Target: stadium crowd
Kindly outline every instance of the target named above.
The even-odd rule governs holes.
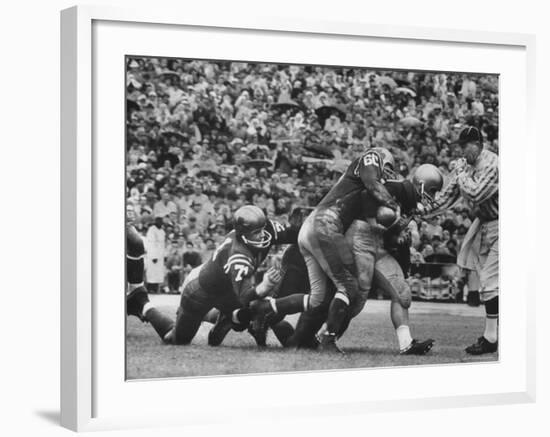
[[[369,147],[384,146],[394,154],[399,174],[406,178],[422,163],[435,163],[445,175],[449,172],[459,152],[453,145],[462,126],[475,125],[483,132],[486,146],[498,153],[498,76],[473,74],[389,71],[358,68],[341,68],[231,62],[191,61],[178,59],[129,57],[127,63],[127,204],[134,211],[136,228],[145,236],[147,248],[147,282],[167,291],[177,291],[186,273],[210,255],[230,228],[232,213],[243,204],[252,202],[264,209],[268,217],[285,222],[292,207],[315,206],[352,159]],[[417,232],[413,233],[412,262],[420,263],[438,256],[453,261],[473,217],[467,204],[457,204],[443,216],[424,221],[416,218]]]

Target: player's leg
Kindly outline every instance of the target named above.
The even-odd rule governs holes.
[[[356,298],[351,303],[349,313],[341,327],[338,337],[341,337],[347,329],[352,319],[358,315],[363,309],[366,303],[372,284],[377,252],[382,243],[382,230],[363,220],[355,220],[346,233],[346,239],[348,244],[352,249],[353,256],[356,268],[358,291]]]
[[[276,324],[271,326],[272,331],[282,346],[286,347],[290,338],[291,338],[294,332],[294,329],[290,323],[284,320],[283,320]]]
[[[248,307],[244,308],[232,290],[220,291],[220,293],[215,297],[214,306],[219,312],[216,320],[208,335],[208,344],[211,346],[220,346],[230,330],[234,330],[240,332],[246,330],[250,323],[251,319],[251,312]],[[209,317],[215,314],[212,310]]]
[[[390,315],[395,330],[401,354],[409,354],[422,355],[428,352],[433,346],[434,341],[431,339],[420,341],[413,339],[410,330],[409,315],[408,308],[411,306],[412,298],[410,287],[406,281],[401,267],[394,257],[382,249],[374,267],[373,286],[378,288],[391,297]]]
[[[147,292],[144,286],[144,266],[145,250],[143,241],[141,237],[133,226],[127,226],[126,231],[126,275],[128,284],[126,304],[126,310],[128,315],[133,315],[144,321],[143,306],[149,301]]]
[[[251,302],[250,307],[253,313],[253,317],[271,317],[275,315],[283,316],[299,313],[308,309],[310,288],[307,266],[297,246],[286,249],[281,266],[281,279],[279,283],[276,287],[276,294],[271,298],[261,299]],[[290,257],[286,256],[289,251],[295,254]]]
[[[281,322],[286,315],[302,312],[308,307],[308,299],[307,295],[310,291],[307,267],[297,244],[287,247],[282,257],[280,268],[281,279],[274,289],[273,297],[255,300],[249,304],[252,312],[252,321],[248,330],[260,346],[265,344],[268,329],[271,328],[284,346],[287,338],[293,334],[294,330],[291,326]]]
[[[302,256],[307,270],[310,292],[309,296],[303,298],[302,304],[304,311],[297,324],[293,335],[288,344],[294,347],[299,347],[303,344],[309,345],[320,327],[324,321],[324,319],[319,323],[319,318],[324,317],[327,304],[327,294],[329,283],[325,270],[321,265],[318,258],[322,258],[322,253],[318,250],[316,241],[317,237],[314,225],[315,217],[316,213],[312,213],[305,221],[300,231],[298,239],[299,247]]]
[[[174,328],[164,336],[164,342],[180,345],[186,345],[190,343],[196,334],[204,318],[214,306],[214,299],[200,287],[198,278],[199,270],[194,268],[185,280],[176,319]]]
[[[290,337],[286,343],[285,347],[293,347],[299,349],[317,349],[319,345],[316,335],[318,333],[325,321],[328,313],[328,302],[327,305],[317,307],[313,309],[309,309],[301,314],[296,324],[295,333]],[[329,292],[326,296],[331,296],[334,294]]]
[[[498,221],[482,224],[481,235],[481,242],[479,251],[480,267],[479,273],[480,287],[480,300],[484,304],[486,312],[485,327],[483,335],[478,338],[477,342],[466,348],[466,352],[470,354],[477,355],[496,352],[498,349],[498,331],[499,299],[498,295],[499,289],[499,270],[498,259],[499,255],[498,244]]]
[[[317,232],[317,240],[314,241],[317,260],[336,288],[336,292],[330,304],[326,323],[327,327],[321,338],[321,348],[330,351],[339,351],[334,341],[349,317],[350,303],[357,299],[358,289],[355,266],[352,251],[345,238],[338,216],[329,210],[323,214],[316,217],[315,224]]]
[[[148,294],[143,282],[144,276],[144,262],[145,252],[143,240],[133,226],[128,226],[126,231],[127,233],[127,245],[126,272],[128,287],[126,303],[126,310],[128,315],[133,315],[141,319],[142,321],[149,322],[162,339],[174,324],[173,320],[154,307],[149,300]]]

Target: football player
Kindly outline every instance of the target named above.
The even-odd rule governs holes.
[[[213,346],[220,345],[230,329],[243,330],[247,328],[251,318],[248,305],[252,300],[264,297],[270,293],[273,287],[279,280],[279,272],[274,269],[268,271],[259,285],[255,286],[253,277],[258,267],[265,259],[271,246],[275,244],[296,244],[298,229],[267,219],[261,209],[252,205],[246,205],[236,211],[234,217],[234,230],[230,232],[224,241],[215,251],[209,260],[191,271],[184,283],[175,325],[163,338],[165,342],[176,344],[190,344],[205,316],[214,308],[219,310],[218,320],[209,333],[208,343]]]
[[[382,183],[383,173],[382,155],[377,151],[370,149],[350,164],[342,176],[305,221],[299,233],[298,243],[307,266],[311,290],[307,306],[314,312],[323,312],[328,305],[327,329],[321,338],[321,350],[343,352],[336,346],[336,336],[348,315],[350,302],[357,297],[358,291],[355,265],[352,252],[344,235],[354,219],[359,215],[361,207],[361,192],[365,191],[382,205],[398,212],[399,207]],[[329,292],[329,283],[334,285],[335,294]]]
[[[126,275],[127,281],[126,304],[126,311],[128,315],[132,315],[137,317],[144,322],[149,322],[162,338],[173,326],[172,320],[150,304],[149,297],[144,285],[144,264],[145,250],[143,240],[139,233],[133,225],[135,218],[135,212],[132,206],[128,205],[126,209],[126,216],[127,220],[126,229]]]
[[[411,220],[405,215],[412,213],[429,198],[442,188],[443,177],[437,168],[430,164],[423,164],[416,170],[412,182],[407,180],[399,181],[390,179],[386,183],[386,187],[400,205],[401,216],[391,209],[382,206],[377,208],[370,196],[364,196],[363,202],[364,212],[362,219],[353,222],[346,236],[352,249],[358,272],[359,296],[355,301],[350,313],[350,320],[362,311],[369,293],[373,285],[388,294],[391,300],[390,311],[391,319],[395,329],[401,354],[423,355],[432,348],[434,341],[430,339],[423,341],[413,339],[410,332],[408,310],[412,301],[410,288],[405,279],[405,275],[409,268],[410,260],[410,237],[408,225]],[[386,163],[391,166],[393,159]]]
[[[293,344],[291,340],[294,333],[294,327],[284,320],[286,315],[302,312],[307,308],[310,289],[306,264],[297,244],[293,244],[286,248],[281,258],[279,268],[280,279],[274,287],[272,293],[268,298],[255,300],[250,303],[253,319],[248,331],[255,337],[259,346],[264,346],[268,327],[272,329],[282,346],[289,346]],[[313,209],[309,207],[295,207],[289,217],[289,224],[298,230],[302,225],[305,219]]]
[[[408,309],[411,303],[411,293],[403,273],[408,271],[410,259],[410,241],[406,238],[408,220],[399,218],[395,211],[386,207],[377,208],[377,203],[364,191],[362,197],[363,212],[364,216],[354,221],[346,233],[348,244],[352,249],[358,276],[359,294],[350,304],[350,313],[343,324],[338,337],[346,330],[350,320],[362,311],[372,285],[385,291],[391,298],[391,318],[395,328],[400,347],[400,352],[404,354],[423,354],[429,351],[433,345],[433,340],[419,341],[411,339],[408,318]],[[433,193],[442,188],[443,179],[436,167],[428,165],[422,166],[415,174],[414,182],[393,180],[393,157],[387,149],[377,148],[383,160],[386,187],[399,204],[402,211],[412,212],[423,199],[423,192]],[[304,295],[292,295],[282,298],[255,301],[251,305],[252,311],[261,311],[265,314],[285,315],[305,311],[299,319],[296,329],[297,333],[287,341],[287,345],[299,347],[315,347],[314,337],[323,322],[323,317],[313,314],[307,309],[308,297]],[[299,267],[299,262],[293,261]]]
[[[426,211],[431,216],[444,211],[462,197],[471,207],[476,217],[464,238],[457,260],[458,265],[463,268],[477,271],[480,282],[480,299],[484,303],[486,312],[485,329],[483,335],[465,349],[468,354],[478,355],[497,352],[498,348],[499,274],[498,226],[499,210],[498,179],[498,156],[484,147],[481,132],[475,127],[465,127],[459,134],[458,144],[462,149],[463,157],[452,171],[448,184]]]

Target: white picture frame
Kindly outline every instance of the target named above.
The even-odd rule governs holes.
[[[97,186],[97,172],[105,157],[93,146],[101,134],[94,130],[98,99],[95,88],[102,77],[96,64],[102,39],[94,25],[98,23],[139,26],[157,26],[153,31],[172,31],[180,26],[189,32],[210,30],[214,32],[235,29],[242,33],[267,32],[274,38],[285,36],[340,39],[349,38],[359,41],[365,39],[395,43],[444,45],[449,44],[468,50],[472,46],[520,53],[525,62],[513,67],[521,70],[516,77],[525,78],[524,90],[513,99],[523,99],[516,112],[518,122],[515,127],[502,127],[503,215],[507,212],[507,196],[518,195],[533,199],[534,172],[527,173],[519,157],[518,164],[521,182],[513,186],[506,178],[507,163],[515,158],[507,152],[507,144],[522,137],[524,150],[536,150],[533,131],[535,40],[533,35],[409,27],[361,23],[319,22],[293,17],[257,17],[243,14],[238,21],[213,14],[204,17],[189,10],[141,10],[86,6],[77,6],[61,12],[61,254],[61,425],[77,431],[133,427],[217,423],[232,420],[232,412],[215,405],[200,414],[200,408],[186,417],[169,410],[164,413],[153,412],[148,415],[103,407],[101,399],[106,399],[103,370],[108,363],[102,350],[105,330],[113,330],[113,336],[119,339],[122,324],[111,326],[97,320],[97,311],[105,301],[97,297],[98,286],[103,283],[100,252],[102,246],[97,240],[100,224],[104,189]],[[505,316],[501,332],[521,338],[520,355],[513,370],[515,377],[513,388],[473,389],[452,393],[415,394],[414,387],[400,398],[398,391],[386,397],[369,398],[366,393],[360,393],[347,400],[342,398],[322,399],[314,389],[310,395],[319,401],[314,404],[306,399],[286,407],[280,403],[253,406],[257,421],[276,413],[290,416],[351,413],[362,414],[367,412],[531,402],[535,399],[535,331],[534,284],[532,279],[522,282],[520,308],[513,308],[504,297],[501,311],[520,317],[518,332],[511,331]],[[229,390],[238,383],[245,393],[260,377],[265,384],[315,384],[313,379],[319,376],[326,385],[323,393],[333,391],[343,377],[367,378],[374,371],[380,379],[407,377],[409,369],[374,370],[325,373],[321,375],[247,376],[196,379],[192,381],[117,382],[131,386],[132,397],[142,390],[160,393],[177,384],[186,384],[186,389],[197,394],[221,385]],[[534,244],[534,229],[527,229],[522,241],[514,240],[502,246],[528,249]],[[489,365],[487,372],[498,373],[512,358],[504,344],[500,363]],[[526,211],[519,211],[500,229],[511,229],[513,224],[524,219]],[[121,184],[122,180],[102,167],[102,177]],[[523,277],[532,267],[519,261],[517,275]],[[110,235],[123,241],[123,234],[116,234],[122,228],[123,212],[121,208],[119,228]],[[512,282],[514,277],[503,275],[503,291]],[[117,397],[113,388],[113,403],[125,404],[124,400]],[[411,370],[421,377],[430,369]],[[472,372],[472,365],[460,367],[462,372]],[[449,370],[437,368],[429,372],[442,373]],[[511,84],[502,83],[505,93]],[[123,80],[122,59],[119,78]],[[122,270],[122,262],[113,268]]]

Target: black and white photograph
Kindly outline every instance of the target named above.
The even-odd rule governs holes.
[[[125,60],[126,112],[126,212],[126,269],[126,371],[127,380],[139,379],[334,370],[499,361],[499,75],[470,72],[398,70],[345,66],[283,64],[226,60],[189,59],[127,55]]]

